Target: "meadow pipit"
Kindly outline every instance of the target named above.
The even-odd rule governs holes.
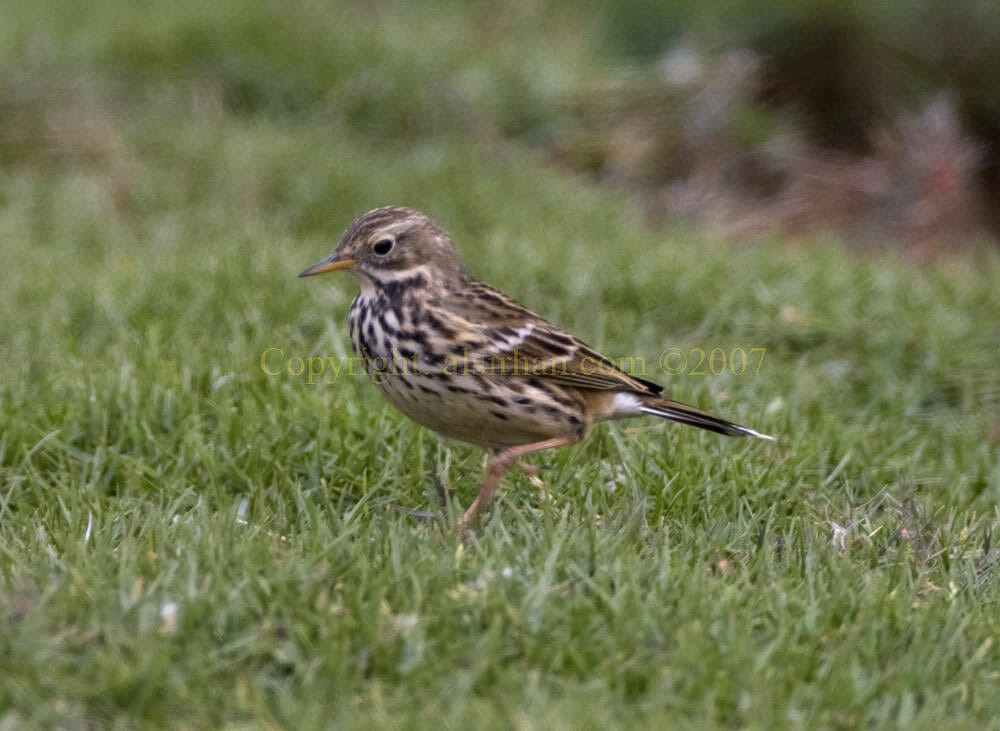
[[[462,263],[448,233],[422,212],[402,207],[383,207],[368,212],[350,224],[333,255],[301,272],[301,277],[345,269],[359,277],[361,288],[349,311],[350,337],[370,376],[392,404],[410,418],[444,437],[475,444],[493,453],[479,493],[460,521],[464,534],[480,509],[489,503],[505,472],[514,464],[532,474],[536,471],[520,459],[531,452],[581,441],[595,422],[649,414],[730,436],[771,437],[665,397],[661,386],[620,370],[612,361],[497,290],[473,277]]]

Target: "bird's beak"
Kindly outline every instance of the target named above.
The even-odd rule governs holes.
[[[307,268],[297,276],[304,277],[316,275],[328,272],[342,270],[351,268],[356,264],[356,260],[347,258],[340,258],[338,253],[334,253],[330,257]]]

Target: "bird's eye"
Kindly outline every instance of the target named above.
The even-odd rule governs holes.
[[[374,253],[380,256],[383,256],[389,253],[392,249],[395,242],[389,238],[385,238],[376,242],[373,247]]]

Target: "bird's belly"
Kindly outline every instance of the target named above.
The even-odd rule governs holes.
[[[581,438],[587,429],[576,403],[557,403],[548,392],[525,388],[511,392],[510,384],[486,377],[440,373],[400,374],[379,379],[377,385],[390,402],[405,415],[443,437],[494,449],[532,443],[557,437],[565,437],[574,440]]]

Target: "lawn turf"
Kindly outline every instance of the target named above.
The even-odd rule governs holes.
[[[920,268],[902,256],[861,257],[835,240],[764,241],[738,248],[692,231],[644,228],[629,201],[588,181],[564,176],[506,133],[544,127],[552,95],[594,65],[559,5],[526,4],[510,18],[446,3],[378,11],[291,3],[280,14],[245,3],[171,4],[142,13],[108,0],[80,15],[54,4],[5,4],[0,61],[8,105],[0,133],[0,311],[0,727],[549,727],[983,727],[1000,718],[1000,591],[994,575],[1000,494],[1000,256],[979,250]],[[614,357],[631,357],[679,398],[776,436],[775,443],[730,440],[650,419],[600,426],[582,445],[538,455],[546,488],[509,475],[487,529],[466,547],[448,525],[478,489],[481,452],[447,447],[391,409],[362,375],[296,374],[299,358],[344,364],[350,355],[345,316],[356,285],[349,277],[299,282],[295,273],[327,254],[354,215],[388,203],[419,206],[452,231],[470,270]],[[451,518],[437,508],[432,470],[452,489]],[[723,372],[697,360],[718,347],[728,360]],[[764,353],[743,371],[732,360],[739,349]],[[658,359],[668,350],[687,359],[664,373]]]

